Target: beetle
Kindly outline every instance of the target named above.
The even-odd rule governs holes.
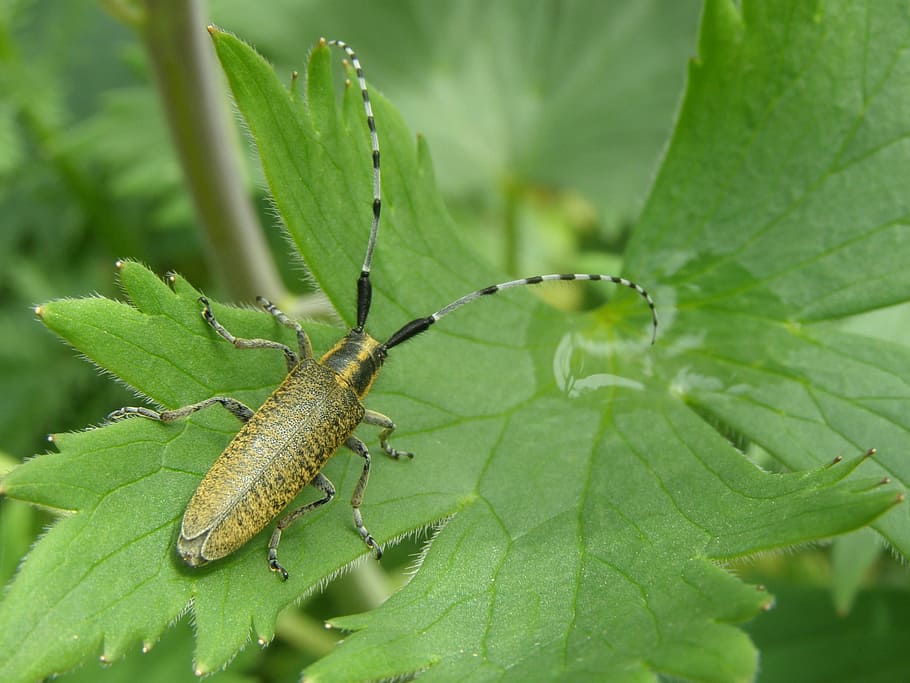
[[[283,530],[305,514],[331,501],[337,491],[321,469],[342,445],[362,458],[363,466],[351,499],[354,524],[365,545],[380,559],[383,550],[365,526],[360,509],[370,473],[371,456],[366,444],[353,434],[360,423],[380,427],[379,442],[384,452],[393,459],[412,458],[414,454],[393,448],[388,440],[397,425],[389,418],[362,405],[390,350],[424,331],[446,315],[482,297],[511,288],[557,280],[606,281],[635,290],[648,304],[652,319],[651,344],[655,341],[658,323],[654,301],[644,288],[625,278],[602,274],[546,274],[499,283],[468,293],[430,315],[409,321],[382,343],[364,331],[372,299],[370,273],[381,213],[381,185],[379,139],[362,68],[354,50],[341,40],[319,41],[343,49],[352,64],[361,90],[370,138],[373,173],[372,222],[365,256],[357,284],[357,324],[317,361],[305,330],[267,300],[258,296],[258,304],[297,334],[297,351],[274,340],[237,338],[217,320],[207,299],[201,296],[202,316],[215,333],[238,349],[274,349],[284,353],[289,374],[256,411],[228,396],[217,396],[174,410],[157,411],[143,407],[124,407],[109,414],[110,422],[137,416],[163,422],[178,420],[216,404],[224,407],[244,424],[201,480],[184,513],[176,546],[178,554],[188,566],[197,567],[232,554],[271,523],[308,484],[321,491],[322,497],[286,513],[279,520],[268,542],[268,567],[286,580],[289,572],[279,563],[277,550]]]

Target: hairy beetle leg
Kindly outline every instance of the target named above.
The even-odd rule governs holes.
[[[317,488],[325,494],[323,498],[298,508],[280,519],[271,536],[268,547],[268,563],[271,570],[279,573],[284,581],[288,579],[288,572],[277,560],[277,550],[283,530],[299,518],[309,512],[330,502],[335,497],[335,488],[328,478],[319,472],[310,484]]]
[[[367,424],[383,428],[379,435],[380,444],[386,454],[390,457],[397,460],[404,456],[412,460],[415,455],[411,452],[396,449],[390,445],[388,438],[396,428],[395,423],[389,418],[382,414],[372,410],[366,410],[362,421]]]
[[[368,483],[371,465],[371,458],[367,446],[355,436],[350,436],[346,442],[346,446],[364,459],[364,463],[362,471],[354,490],[351,501],[351,505],[353,509],[353,517],[355,526],[364,543],[373,550],[376,559],[380,559],[382,555],[382,548],[365,527],[360,510],[365,489]]]
[[[286,345],[272,340],[255,338],[249,339],[236,337],[231,333],[215,318],[208,300],[204,297],[200,297],[199,302],[203,304],[202,317],[215,331],[221,337],[238,349],[274,349],[282,351],[285,356],[288,371],[292,370],[299,362],[299,356]],[[269,303],[263,299],[264,303],[260,303],[283,324],[288,324],[286,316]],[[298,335],[298,341],[307,348],[310,346],[307,338]],[[293,328],[293,324],[289,325]]]
[[[305,359],[313,356],[312,347],[308,336],[301,326],[299,322],[291,319],[268,300],[261,296],[257,296],[257,302],[268,312],[276,318],[279,323],[295,331],[297,338],[300,359]]]
[[[161,411],[155,411],[149,408],[128,406],[114,411],[107,416],[108,421],[117,421],[136,416],[162,422],[169,422],[187,417],[192,414],[216,404],[220,404],[227,410],[244,423],[252,417],[254,411],[242,403],[230,397],[217,396],[178,409]]]

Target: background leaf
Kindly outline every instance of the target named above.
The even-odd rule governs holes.
[[[908,196],[898,180],[907,167],[906,119],[900,112],[908,111],[908,9],[900,3],[804,3],[787,14],[779,3],[744,3],[742,16],[726,2],[709,2],[700,42],[701,61],[692,65],[690,83],[674,139],[629,252],[629,268],[660,271],[677,296],[679,321],[690,330],[693,349],[675,364],[677,389],[703,414],[763,448],[784,466],[798,470],[829,461],[832,454],[875,445],[878,474],[909,484],[907,403],[909,378],[907,347],[840,332],[829,321],[907,300],[910,287],[903,256],[908,234]],[[875,525],[906,556],[910,547],[910,522],[905,508]],[[725,325],[710,325],[710,316],[722,316]]]
[[[670,126],[683,84],[684,61],[691,53],[701,3],[692,0],[597,3],[550,0],[529,4],[516,0],[491,3],[474,0],[434,5],[418,2],[398,2],[392,7],[361,0],[345,3],[278,3],[280,10],[265,16],[243,1],[221,0],[213,3],[213,14],[220,25],[244,27],[244,37],[286,73],[299,65],[301,50],[321,37],[341,36],[359,49],[372,78],[395,103],[410,127],[431,139],[436,163],[447,171],[439,176],[440,188],[459,213],[470,211],[469,198],[480,204],[460,226],[491,250],[492,235],[482,236],[478,223],[490,229],[483,214],[501,212],[505,185],[541,192],[573,191],[595,206],[601,228],[613,234],[637,216]]]
[[[835,614],[828,591],[822,587],[805,585],[798,581],[790,581],[775,587],[778,608],[760,616],[749,626],[749,633],[762,652],[762,668],[757,680],[763,683],[791,680],[795,677],[805,681],[897,681],[905,675],[902,653],[905,647],[909,626],[907,620],[908,596],[906,590],[881,587],[860,592],[850,614]]]

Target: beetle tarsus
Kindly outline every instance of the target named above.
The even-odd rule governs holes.
[[[398,460],[402,457],[406,457],[412,460],[414,456],[413,452],[396,449],[389,444],[387,440],[380,440],[381,446],[386,454],[393,459]]]
[[[269,566],[271,570],[279,573],[283,581],[288,581],[289,575],[285,568],[280,564],[278,562],[276,558],[269,558]]]

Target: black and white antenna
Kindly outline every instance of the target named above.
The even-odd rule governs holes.
[[[552,281],[606,281],[632,289],[644,298],[651,311],[652,323],[651,344],[656,340],[658,321],[654,301],[645,289],[636,283],[621,277],[604,274],[546,274],[508,281],[486,287],[467,294],[453,301],[428,317],[418,318],[406,324],[391,336],[382,346],[387,350],[425,331],[433,324],[446,315],[486,295],[491,295],[506,289]],[[363,70],[354,50],[345,42],[338,40],[329,40],[326,44],[339,47],[346,53],[355,71],[362,94],[371,143],[374,182],[372,206],[372,224],[364,261],[358,281],[357,324],[354,329],[358,332],[363,331],[370,310],[371,296],[370,270],[378,233],[381,208],[381,182],[379,140]]]
[[[408,323],[392,335],[384,345],[387,350],[423,332],[444,316],[484,296],[494,294],[505,289],[542,283],[548,281],[607,281],[632,289],[645,299],[650,309],[652,318],[652,328],[651,343],[655,343],[658,324],[656,309],[653,300],[646,290],[636,283],[621,277],[603,274],[546,274],[508,281],[483,288],[465,295],[448,304],[431,315],[424,318],[418,318]]]
[[[346,53],[354,69],[362,95],[367,122],[370,134],[373,177],[372,225],[365,255],[358,282],[357,324],[356,331],[363,331],[371,304],[371,286],[369,277],[379,226],[381,207],[381,182],[379,141],[370,100],[362,67],[354,50],[346,43],[340,40],[329,40],[326,44],[339,47]]]

